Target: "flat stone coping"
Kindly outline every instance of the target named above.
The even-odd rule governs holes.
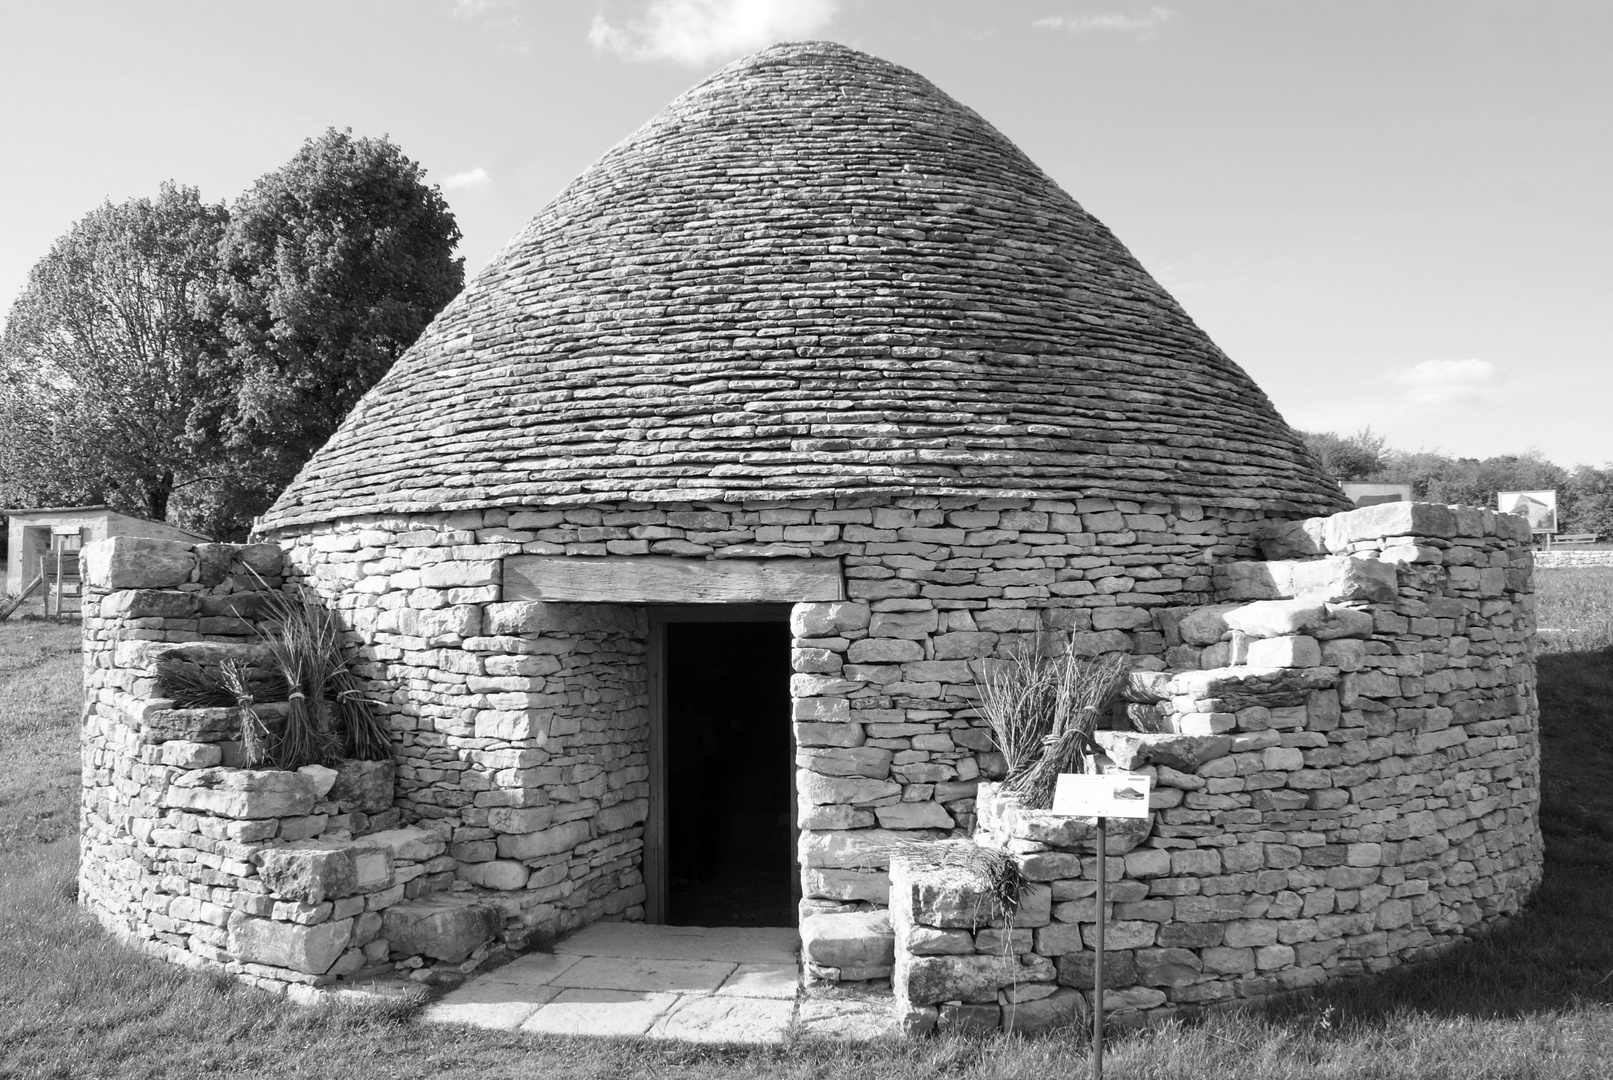
[[[466,983],[423,1010],[421,1021],[569,1036],[633,1037],[712,1044],[779,1045],[792,1037],[860,1041],[901,1036],[891,998],[862,996],[805,997],[800,990],[796,928],[714,928],[655,926],[633,923],[596,923],[557,943],[551,953],[532,953]]]

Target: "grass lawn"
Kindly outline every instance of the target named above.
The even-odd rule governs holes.
[[[1080,1035],[1039,1040],[945,1038],[855,1048],[803,1043],[768,1051],[681,1048],[634,1041],[563,1040],[410,1024],[410,1005],[306,1008],[146,959],[112,943],[74,907],[78,690],[76,626],[15,622],[0,625],[0,1019],[0,1077],[666,1077],[854,1077],[858,1080],[1087,1076],[1086,1045]],[[1543,656],[1540,665],[1545,777],[1542,817],[1549,852],[1544,883],[1529,909],[1509,926],[1427,964],[1280,1004],[1117,1037],[1106,1055],[1106,1075],[1166,1080],[1316,1078],[1605,1078],[1613,1071],[1613,742],[1613,574],[1541,571],[1541,619],[1574,617],[1609,628],[1594,648]]]

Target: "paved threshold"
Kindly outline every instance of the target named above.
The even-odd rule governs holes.
[[[532,953],[466,983],[424,1010],[421,1020],[556,1035],[651,1038],[695,1043],[777,1045],[792,1036],[860,1041],[900,1036],[889,998],[844,997],[812,998],[801,995],[797,953],[798,937],[795,928],[710,928],[655,926],[632,923],[596,923],[557,943],[552,953]]]

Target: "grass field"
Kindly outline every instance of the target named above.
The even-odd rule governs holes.
[[[1039,1040],[946,1038],[854,1048],[802,1043],[770,1051],[667,1047],[635,1041],[592,1042],[412,1025],[409,1006],[304,1008],[146,959],[110,943],[74,905],[78,690],[76,627],[34,622],[0,625],[0,999],[0,1077],[611,1077],[855,1077],[859,1080],[1086,1076],[1087,1047],[1079,1036]],[[1428,964],[1270,1007],[1116,1037],[1106,1056],[1108,1076],[1165,1080],[1319,1080],[1326,1077],[1451,1080],[1603,1078],[1613,1074],[1613,693],[1613,654],[1598,648],[1542,656],[1540,667],[1544,763],[1542,819],[1549,853],[1544,884],[1528,910],[1510,925]],[[1586,618],[1585,642],[1613,643],[1613,575],[1562,569],[1541,573],[1541,618]]]

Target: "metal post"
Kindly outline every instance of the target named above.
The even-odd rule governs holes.
[[[1100,816],[1096,820],[1097,878],[1093,1016],[1091,1080],[1101,1080],[1103,1056],[1104,934],[1105,927],[1107,846],[1106,841],[1106,818]]]

